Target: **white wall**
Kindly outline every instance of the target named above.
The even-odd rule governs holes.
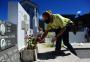
[[[29,20],[30,20],[29,17],[29,16],[20,4],[18,2],[18,46],[19,50],[25,47],[26,43],[25,45],[25,35],[26,37],[25,32],[26,31],[22,30],[22,28],[21,24],[22,26],[21,22],[24,21],[24,17],[22,16],[27,15],[27,20],[25,20],[27,24],[29,24],[30,27]],[[27,33],[29,36],[30,32],[30,28],[29,26],[28,29]]]
[[[18,46],[19,51],[20,50],[25,47],[25,32],[26,31],[22,30],[21,24],[22,25],[21,23],[24,19],[24,15],[27,15],[27,20],[24,21],[28,24],[29,24],[28,26],[28,30],[27,33],[29,36],[30,32],[30,25],[29,20],[30,22],[30,18],[28,14],[27,13],[20,4],[16,1],[10,1],[8,4],[8,21],[12,22],[16,24],[17,24],[17,39],[16,39]],[[14,29],[14,28],[13,27],[13,29]]]
[[[69,41],[72,43],[81,43],[86,41],[85,36],[86,32],[84,31],[82,32],[77,32],[75,36],[73,33],[74,32],[69,32]]]

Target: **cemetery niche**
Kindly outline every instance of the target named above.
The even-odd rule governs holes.
[[[16,45],[17,43],[17,25],[10,22],[5,22],[7,21],[4,22],[0,21],[0,51],[4,50]]]

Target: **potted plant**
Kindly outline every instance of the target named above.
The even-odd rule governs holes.
[[[35,37],[33,37],[29,36],[28,39],[27,46],[26,50],[23,51],[22,56],[23,62],[31,62],[29,61],[33,62],[31,61],[36,61],[37,57],[37,42]]]
[[[27,44],[28,44],[27,49],[33,50],[36,49],[37,45],[36,39],[33,37],[29,37]]]

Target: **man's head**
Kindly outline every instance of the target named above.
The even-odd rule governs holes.
[[[47,11],[42,14],[43,20],[44,22],[48,24],[49,23],[50,23],[52,12],[51,11]]]

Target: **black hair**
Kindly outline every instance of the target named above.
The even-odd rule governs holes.
[[[48,16],[49,18],[50,14],[47,12],[45,12],[41,15],[44,16]]]

